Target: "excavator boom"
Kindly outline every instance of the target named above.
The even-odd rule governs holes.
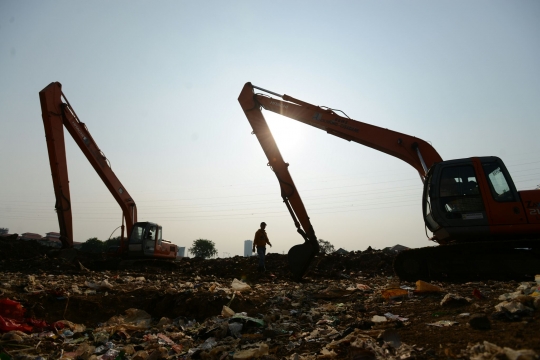
[[[334,109],[313,105],[286,95],[280,95],[258,87],[252,87],[280,97],[284,100],[281,100],[260,94],[253,95],[253,101],[265,109],[318,128],[324,130],[330,134],[344,139],[348,141],[353,141],[396,157],[408,163],[418,171],[422,179],[426,176],[428,170],[437,162],[441,162],[442,158],[430,144],[423,140],[415,137],[355,120],[337,114]]]
[[[131,234],[132,227],[137,220],[137,209],[134,201],[114,173],[107,159],[93,139],[84,123],[80,121],[62,92],[60,83],[52,82],[39,93],[46,138],[56,200],[55,206],[60,226],[60,231],[63,248],[68,248],[73,246],[72,208],[70,195],[63,127],[66,128],[120,206],[126,225],[127,234]],[[121,251],[125,251],[128,245],[122,241]],[[122,224],[122,239],[124,239],[124,228]]]

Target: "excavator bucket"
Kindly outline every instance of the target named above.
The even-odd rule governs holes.
[[[295,281],[300,281],[302,277],[306,272],[311,262],[315,256],[318,252],[318,242],[315,246],[310,242],[305,242],[304,244],[296,245],[291,248],[288,253],[288,258],[289,268],[292,274]]]

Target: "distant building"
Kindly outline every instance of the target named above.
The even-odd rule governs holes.
[[[9,233],[9,229],[7,228],[0,228],[0,235],[7,235]]]
[[[185,255],[185,247],[178,247],[177,257],[184,257]]]
[[[48,232],[45,237],[41,238],[38,242],[45,246],[56,248],[60,248],[62,247],[62,243],[60,239],[60,233],[54,232]]]
[[[348,254],[349,252],[342,248],[339,248],[339,249],[335,251],[335,253],[340,254]]]
[[[24,233],[20,236],[20,240],[34,240],[38,241],[42,239],[42,237],[40,234],[32,233]]]
[[[385,250],[390,252],[397,253],[401,252],[401,251],[409,249],[408,247],[398,244],[392,247],[388,247],[383,250]]]
[[[252,253],[253,241],[251,240],[245,240],[244,243],[244,257],[248,257],[252,256],[253,252]]]
[[[60,239],[61,234],[57,232],[50,232],[46,233],[45,237],[49,238],[53,238]]]

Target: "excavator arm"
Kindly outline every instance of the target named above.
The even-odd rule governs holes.
[[[336,114],[335,110],[310,104],[287,95],[281,95],[252,85],[248,82],[244,87],[242,94],[257,89],[281,98],[282,100],[261,94],[252,94],[252,102],[265,109],[318,128],[323,130],[330,134],[344,139],[348,141],[353,141],[396,157],[406,162],[416,169],[423,180],[434,163],[443,161],[435,149],[427,142],[419,138],[358,121]]]
[[[124,220],[126,225],[127,234],[131,233],[133,225],[137,220],[137,209],[134,201],[114,173],[107,159],[95,142],[84,123],[80,121],[64,95],[59,82],[52,82],[39,93],[43,120],[56,200],[55,208],[58,216],[62,244],[63,248],[69,248],[73,246],[73,232],[71,203],[63,127],[66,128],[120,206],[123,214],[122,221],[122,230],[120,251],[125,251],[128,243],[124,241]]]
[[[268,165],[277,177],[281,190],[281,196],[293,220],[298,232],[305,240],[305,244],[293,246],[288,253],[289,267],[295,278],[299,278],[304,274],[312,259],[319,251],[318,241],[306,210],[299,193],[288,170],[289,164],[284,161],[266,121],[261,111],[261,106],[257,101],[253,93],[253,88],[249,82],[245,86],[238,99],[247,118],[268,160]]]

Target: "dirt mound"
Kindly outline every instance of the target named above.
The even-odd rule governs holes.
[[[257,256],[245,257],[237,256],[229,258],[208,259],[196,258],[184,258],[178,261],[157,260],[149,259],[127,260],[117,257],[80,251],[75,249],[63,250],[52,249],[44,246],[35,241],[5,240],[0,240],[0,270],[7,271],[17,271],[27,273],[41,272],[60,273],[69,273],[81,271],[85,268],[94,271],[100,271],[131,270],[143,273],[153,273],[174,272],[181,276],[202,276],[219,275],[219,277],[233,279],[255,280],[260,277],[257,273]],[[345,278],[353,274],[361,274],[366,277],[384,274],[389,276],[393,275],[392,264],[395,254],[390,252],[369,249],[363,252],[359,251],[342,254],[335,253],[327,255],[322,254],[315,257],[307,273],[309,277],[334,279]],[[267,272],[277,278],[292,280],[288,267],[287,255],[271,253],[266,256],[266,266]]]
[[[0,260],[21,260],[30,259],[42,256],[46,253],[49,248],[45,247],[34,240],[15,240],[4,237],[0,237]]]

